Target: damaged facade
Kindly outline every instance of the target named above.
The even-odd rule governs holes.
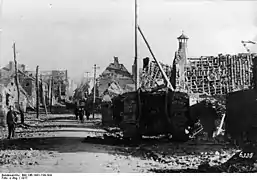
[[[105,90],[107,90],[112,83],[113,83],[113,86],[118,86],[115,88],[118,88],[120,92],[122,88],[123,91],[128,91],[130,90],[128,86],[129,85],[134,86],[133,84],[134,82],[132,76],[125,67],[124,65],[119,63],[118,57],[114,57],[114,62],[109,64],[109,65],[103,72],[99,77],[97,81],[98,81],[98,83],[99,95],[102,96]]]
[[[50,105],[50,103],[55,104],[57,98],[64,99],[66,95],[68,88],[67,71],[48,71],[46,72],[40,72],[39,77],[39,101],[40,105],[47,104],[45,105]],[[36,108],[36,79],[34,71],[26,71],[25,65],[18,64],[18,75],[20,91],[20,104],[25,111],[27,107]],[[15,82],[15,67],[13,62],[10,62],[8,65],[0,69],[0,76],[2,88],[6,88],[8,90],[9,98],[10,103],[16,106],[18,101],[17,94],[17,88]],[[51,93],[51,85],[53,84],[53,95]],[[51,81],[53,78],[53,83]],[[7,96],[6,95],[1,96]],[[52,100],[51,97],[52,96]]]
[[[56,100],[58,101],[68,99],[69,93],[69,83],[67,70],[54,70],[50,71],[40,71],[39,79],[42,79],[42,83],[43,82],[48,85],[44,87],[45,96],[47,96],[48,97],[46,102],[50,103],[51,90],[52,88],[53,94],[53,98],[54,102]],[[31,75],[30,76],[36,77],[35,76],[36,73],[33,71],[27,72]]]
[[[190,93],[200,93],[211,95],[222,95],[231,92],[244,89],[249,89],[252,85],[251,81],[253,76],[252,69],[252,61],[253,55],[246,53],[242,53],[235,55],[224,55],[220,54],[217,56],[202,56],[198,58],[187,58],[187,40],[190,39],[183,34],[178,38],[179,42],[179,48],[175,56],[173,64],[176,69],[176,90],[183,89]]]
[[[10,63],[6,66],[0,69],[0,78],[1,84],[0,82],[1,88],[1,108],[6,109],[9,105],[13,105],[17,110],[18,108],[18,98],[17,87],[15,83],[15,67],[13,62],[8,62]],[[26,78],[23,77],[23,73],[25,72],[25,65],[21,64],[22,65],[18,64],[18,76],[20,87],[20,105],[23,111],[26,111],[26,107],[31,106],[32,104],[31,99],[32,101],[32,95],[29,95],[28,91],[26,90],[25,85]]]
[[[170,79],[172,85],[175,87],[176,91],[184,91],[191,94],[223,95],[231,92],[249,88],[253,86],[252,82],[253,76],[252,68],[254,55],[247,53],[242,53],[235,55],[224,55],[220,54],[217,56],[202,56],[198,58],[193,58],[187,57],[187,42],[189,38],[182,33],[182,35],[178,37],[179,46],[178,50],[175,55],[172,67],[167,65],[162,64],[162,66],[167,75]],[[142,83],[149,88],[156,86],[162,77],[161,72],[155,62],[149,62],[149,58],[145,58],[143,64],[144,64],[144,68],[143,74],[141,78],[141,83]]]
[[[143,69],[139,72],[140,80],[140,87],[144,89],[151,89],[165,84],[162,74],[156,62],[152,61],[147,57],[143,59]],[[168,77],[172,77],[172,67],[168,65],[161,63],[160,63],[164,71]]]

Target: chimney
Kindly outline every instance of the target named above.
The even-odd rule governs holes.
[[[65,70],[65,76],[67,82],[68,79],[68,70]]]
[[[10,71],[14,71],[15,67],[14,62],[13,61],[9,61],[9,69]]]
[[[21,64],[21,71],[24,72],[25,70],[25,65],[23,64]]]
[[[114,55],[114,66],[119,68],[119,64],[118,57],[115,57]]]
[[[150,62],[149,57],[147,57],[143,59],[143,70],[144,68],[147,72],[148,69],[149,63],[149,60]]]

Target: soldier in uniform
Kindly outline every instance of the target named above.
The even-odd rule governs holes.
[[[107,90],[103,93],[104,95],[102,99],[102,102],[108,103],[112,103],[112,100]]]
[[[79,104],[76,100],[75,103],[74,112],[76,120],[78,120],[79,112]]]
[[[11,136],[14,137],[15,131],[15,127],[17,123],[17,116],[13,109],[13,106],[11,106],[10,105],[9,110],[7,113],[7,117],[8,133],[8,139],[12,138],[11,137]]]

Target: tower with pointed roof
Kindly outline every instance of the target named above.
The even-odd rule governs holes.
[[[182,34],[177,38],[179,43],[178,54],[180,57],[180,61],[179,59],[180,63],[178,64],[187,64],[187,51],[186,53],[187,46],[187,42],[189,38],[185,35],[183,31],[182,30]]]
[[[183,31],[182,30],[182,34],[177,38],[179,43],[179,47],[177,53],[176,51],[175,58],[173,64],[176,64],[176,71],[177,77],[176,82],[177,80],[176,86],[177,88],[181,88],[184,89],[185,87],[185,67],[188,62],[187,61],[187,42],[189,38],[185,35]]]

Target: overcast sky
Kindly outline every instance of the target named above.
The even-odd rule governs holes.
[[[134,56],[134,0],[3,0],[0,24],[2,28],[1,39],[1,66],[13,59],[12,48],[13,41],[17,43],[18,61],[27,65],[29,69],[35,69],[38,64],[41,70],[52,69],[68,69],[69,75],[73,77],[81,75],[85,71],[92,71],[94,62],[101,67],[101,71],[113,60],[113,56],[118,56],[120,60],[127,68],[130,72]],[[225,1],[215,0],[211,1],[159,0],[138,0],[139,10],[139,24],[150,44],[158,60],[171,65],[174,55],[178,47],[177,38],[183,30],[186,35],[190,38],[188,42],[188,56],[215,55],[219,53],[232,53],[245,52],[240,40],[257,40],[257,2],[253,1]],[[150,55],[142,39],[139,34],[138,38],[139,46],[139,59]],[[257,52],[257,48],[252,45],[251,49]]]

